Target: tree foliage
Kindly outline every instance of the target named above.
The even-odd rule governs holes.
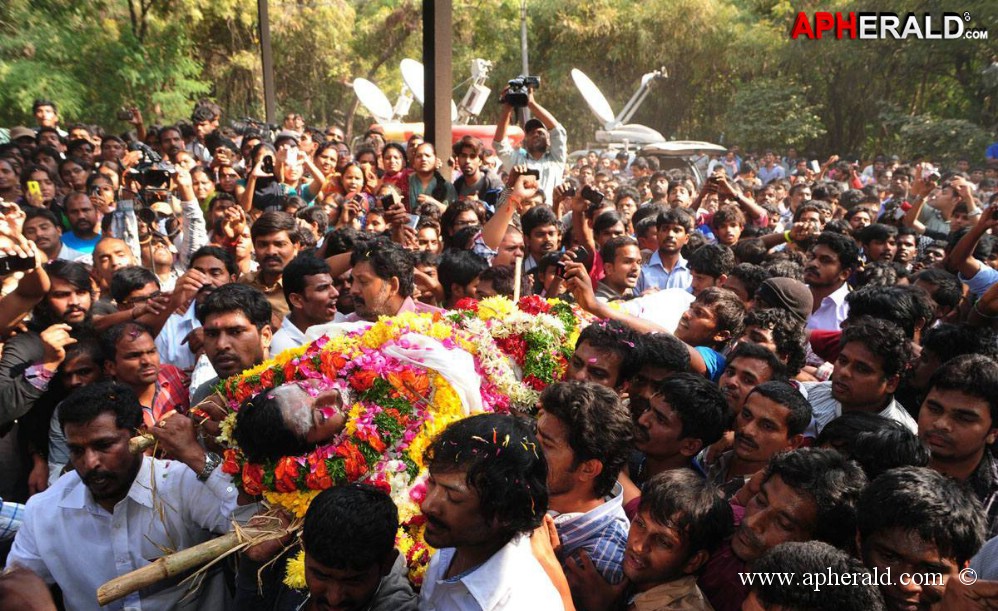
[[[582,148],[599,125],[569,78],[570,68],[580,68],[602,88],[613,108],[619,112],[646,72],[664,66],[670,78],[657,83],[634,119],[671,137],[741,144],[858,153],[915,149],[950,154],[961,148],[980,156],[979,142],[998,122],[998,64],[990,68],[996,45],[990,40],[792,40],[788,34],[797,12],[880,10],[902,14],[941,10],[929,0],[895,0],[890,3],[849,0],[789,2],[785,0],[527,0],[530,71],[544,79],[537,98],[568,128],[572,148]],[[30,102],[36,97],[48,97],[59,103],[65,121],[84,119],[116,127],[115,110],[128,103],[140,104],[151,121],[172,121],[189,116],[191,103],[203,95],[215,98],[232,118],[264,114],[256,2],[243,0],[10,0],[0,5],[0,124],[30,123]],[[392,98],[401,90],[400,59],[421,57],[421,3],[417,0],[268,0],[279,112],[298,111],[318,126],[340,121],[359,131],[371,120],[357,103],[349,83],[357,76],[372,79]],[[521,70],[519,23],[521,0],[453,0],[453,69],[455,85],[467,78],[471,58],[490,59],[496,67],[487,85],[496,93]],[[958,8],[973,15],[969,28],[998,23],[998,4],[988,0],[967,0]],[[498,117],[498,104],[489,104],[480,119],[489,123]],[[415,105],[408,119],[418,120],[420,109]]]

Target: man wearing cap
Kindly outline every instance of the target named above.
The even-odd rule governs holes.
[[[22,126],[17,126],[9,129],[9,141],[17,145],[24,154],[28,154],[35,149],[36,141],[35,143],[36,136],[35,131],[29,128]]]
[[[524,126],[523,148],[515,150],[505,137],[507,126],[513,111],[513,106],[503,101],[501,115],[496,128],[493,144],[497,154],[503,163],[503,168],[507,173],[515,166],[525,165],[528,169],[538,170],[540,174],[538,182],[545,195],[545,202],[551,204],[554,188],[562,182],[567,158],[567,134],[565,128],[544,108],[535,101],[532,89],[528,89],[528,109],[536,117],[527,121]],[[502,98],[506,97],[505,89]]]
[[[805,323],[813,308],[813,295],[807,286],[801,282],[791,278],[783,277],[776,277],[765,280],[756,291],[754,302],[754,309],[778,308],[789,312]]]

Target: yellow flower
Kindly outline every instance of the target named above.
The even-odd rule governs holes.
[[[305,490],[287,493],[283,493],[267,491],[263,491],[263,496],[268,503],[273,506],[278,506],[290,512],[297,517],[303,518],[311,502],[321,491],[317,490]]]
[[[306,588],[305,573],[304,550],[300,550],[293,558],[289,559],[286,565],[286,573],[282,583],[291,588],[300,590]]]
[[[478,318],[484,321],[490,320],[494,318],[503,319],[507,317],[514,309],[512,301],[504,297],[497,296],[481,300],[478,305]]]
[[[349,437],[356,433],[356,423],[365,408],[359,403],[355,403],[349,411],[345,428],[345,432]]]

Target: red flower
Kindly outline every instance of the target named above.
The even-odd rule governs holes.
[[[548,313],[551,307],[546,300],[537,295],[529,295],[531,296],[522,297],[517,305],[520,310],[530,314]]]
[[[243,488],[246,493],[252,496],[256,496],[262,493],[262,484],[263,470],[260,465],[247,463],[243,468],[242,477]]]
[[[318,490],[323,490],[333,486],[333,482],[328,473],[325,460],[319,460],[312,471],[306,477],[306,485],[309,489]]]
[[[275,470],[275,487],[278,492],[286,493],[298,490],[297,481],[299,470],[299,466],[293,457],[284,457],[279,461]]]
[[[475,312],[479,311],[478,310],[478,300],[473,298],[461,298],[455,305],[454,309],[459,310]]]
[[[296,375],[299,369],[297,360],[289,360],[285,365],[283,371],[285,382],[290,381],[296,379]]]
[[[264,388],[269,389],[274,387],[274,371],[271,369],[267,369],[260,374],[260,383]]]
[[[523,382],[527,384],[532,388],[537,391],[542,391],[547,387],[547,383],[537,377],[533,375],[528,375],[524,377]]]
[[[370,370],[359,369],[349,376],[349,380],[350,386],[359,392],[363,392],[367,390],[371,387],[378,376],[374,371]]]
[[[496,343],[500,350],[512,359],[518,365],[522,367],[525,359],[526,352],[528,348],[526,340],[520,335],[496,339]]]
[[[239,473],[240,467],[237,458],[237,452],[233,449],[226,449],[224,452],[224,460],[221,468],[224,473],[232,475]]]
[[[368,465],[363,455],[355,445],[348,441],[344,441],[337,449],[336,454],[344,458],[344,468],[348,481],[352,482],[357,480],[368,471]]]

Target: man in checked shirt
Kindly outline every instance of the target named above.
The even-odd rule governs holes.
[[[550,385],[541,395],[541,408],[537,425],[537,437],[548,465],[549,513],[553,514],[561,547],[557,552],[562,565],[580,561],[582,555],[589,557],[599,573],[611,584],[618,584],[623,576],[622,566],[628,533],[629,523],[623,509],[623,489],[617,482],[617,475],[625,465],[631,449],[633,425],[629,412],[611,389],[593,383],[572,381]]]

